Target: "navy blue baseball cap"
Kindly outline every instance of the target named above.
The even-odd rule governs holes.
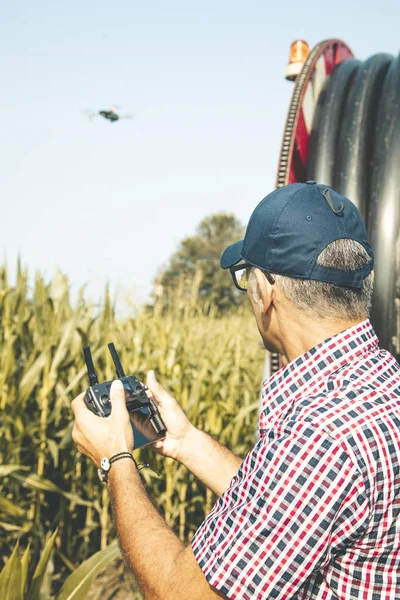
[[[231,268],[242,260],[269,273],[284,275],[295,278],[316,280],[354,289],[361,289],[364,280],[373,269],[373,252],[369,243],[365,225],[357,208],[350,200],[328,186],[317,184],[314,180],[306,183],[298,183],[286,185],[275,190],[263,199],[254,210],[247,227],[244,239],[229,246],[221,256],[220,264],[223,269]],[[317,259],[326,246],[339,239],[351,239],[362,245],[370,257],[370,263],[355,271],[348,271],[321,266],[316,263]]]

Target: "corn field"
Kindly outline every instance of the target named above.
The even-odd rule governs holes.
[[[68,278],[58,273],[49,284],[38,273],[31,290],[27,272],[19,266],[15,284],[10,287],[5,266],[0,272],[0,572],[18,542],[21,552],[29,546],[31,570],[39,558],[47,541],[55,530],[52,558],[47,567],[47,592],[40,597],[54,598],[67,576],[86,559],[115,540],[107,488],[98,481],[96,470],[86,458],[78,453],[71,439],[71,400],[88,386],[82,351],[83,345],[90,345],[100,381],[114,378],[113,364],[107,348],[107,342],[114,341],[126,372],[145,380],[148,369],[154,369],[159,380],[178,401],[194,424],[218,439],[240,455],[244,455],[253,444],[264,355],[258,344],[259,335],[248,307],[235,308],[225,317],[210,306],[199,306],[196,280],[189,287],[182,283],[171,296],[156,299],[152,307],[132,308],[130,317],[118,318],[107,290],[101,308],[86,300],[82,290],[77,300],[70,302]],[[174,461],[161,457],[147,447],[136,452],[136,461],[150,464],[152,468],[141,471],[146,485],[155,504],[182,541],[187,543],[212,506],[215,498],[186,469]],[[114,598],[115,588],[104,583],[101,599]],[[111,577],[121,582],[123,566],[119,562]],[[141,598],[131,583],[132,598]],[[105,590],[113,588],[108,597]]]

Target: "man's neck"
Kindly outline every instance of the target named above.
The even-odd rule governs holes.
[[[281,334],[281,339],[282,355],[284,363],[287,364],[298,357],[325,340],[339,333],[356,325],[364,320],[341,320],[333,322],[317,321],[305,321],[304,316],[301,322],[291,320],[283,324]]]

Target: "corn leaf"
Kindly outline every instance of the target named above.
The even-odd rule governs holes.
[[[4,465],[0,465],[0,478],[5,477],[11,474],[16,471],[27,470],[28,470],[28,467],[25,467],[21,465],[17,465],[8,464]]]
[[[25,594],[27,586],[28,573],[29,565],[29,559],[30,545],[29,543],[25,551],[21,560],[21,580],[20,584],[21,594],[22,598],[25,598]]]
[[[80,565],[66,580],[56,600],[85,600],[87,596],[90,587],[96,576],[115,560],[121,554],[116,540],[106,548],[96,553]]]
[[[18,555],[16,555],[12,567],[9,582],[8,592],[4,600],[24,600],[22,593],[21,586],[22,568],[21,561]]]
[[[17,541],[11,555],[2,570],[0,574],[0,598],[5,600],[7,599],[13,572],[19,568],[20,568],[20,560],[18,554],[19,541]]]
[[[12,532],[14,531],[15,532],[17,531],[22,532],[23,529],[24,528],[18,525],[8,523],[10,522],[0,521],[0,528],[4,529],[5,531]]]
[[[46,544],[39,561],[34,572],[29,593],[29,600],[41,600],[40,592],[42,584],[46,571],[48,563],[50,559],[53,548],[58,530],[56,530],[49,539]]]
[[[20,507],[16,505],[12,502],[6,498],[0,497],[0,514],[3,518],[3,516],[8,516],[14,518],[21,518],[25,516],[25,511]]]
[[[24,487],[28,487],[34,489],[38,491],[51,492],[57,493],[62,495],[71,501],[79,505],[88,506],[94,506],[94,503],[89,501],[84,500],[78,496],[78,495],[66,492],[53,483],[49,480],[42,478],[37,475],[33,473],[27,476],[23,476],[16,473],[13,473],[12,475],[14,479],[21,481]]]

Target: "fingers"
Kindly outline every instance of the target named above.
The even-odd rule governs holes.
[[[72,439],[75,444],[77,448],[77,451],[85,455],[90,456],[87,452],[85,448],[82,444],[83,443],[82,436],[81,431],[80,433],[79,427],[75,421],[72,431]]]
[[[87,451],[85,447],[78,444],[77,445],[77,451],[81,454],[88,457],[93,462],[96,467],[98,466],[98,461]]]
[[[117,380],[112,383],[110,393],[112,409],[109,418],[103,418],[90,411],[86,406],[84,400],[85,396],[84,392],[71,403],[75,419],[72,431],[72,438],[76,445],[79,452],[87,456],[98,466],[101,456],[111,456],[119,451],[133,447],[133,433],[130,425],[128,412],[126,408],[125,392],[121,381]]]
[[[120,380],[114,380],[112,383],[110,392],[111,404],[111,415],[116,418],[122,414],[127,413],[126,404],[125,393],[123,385]]]
[[[78,396],[71,402],[71,407],[75,418],[71,434],[73,442],[78,446],[82,438],[81,429],[85,430],[85,426],[92,418],[97,419],[99,418],[90,411],[86,406],[84,401],[85,391]]]
[[[80,426],[81,421],[85,419],[86,413],[88,410],[84,402],[84,394],[86,393],[82,393],[72,401],[71,406],[75,419],[73,423],[71,434],[72,439],[74,443],[78,446],[81,437]]]
[[[73,441],[77,447],[78,451],[82,452],[81,451],[83,440],[83,436],[79,423],[75,421],[72,429],[71,436]]]
[[[79,438],[79,433],[78,428],[76,422],[75,422],[71,433],[73,442],[78,446]]]
[[[83,410],[87,410],[84,400],[85,392],[82,392],[81,394],[74,399],[71,403],[71,407],[75,417],[77,417]]]
[[[164,388],[156,379],[154,371],[150,370],[147,375],[147,385],[152,393],[154,399],[159,406],[164,406],[176,401],[174,399]]]

